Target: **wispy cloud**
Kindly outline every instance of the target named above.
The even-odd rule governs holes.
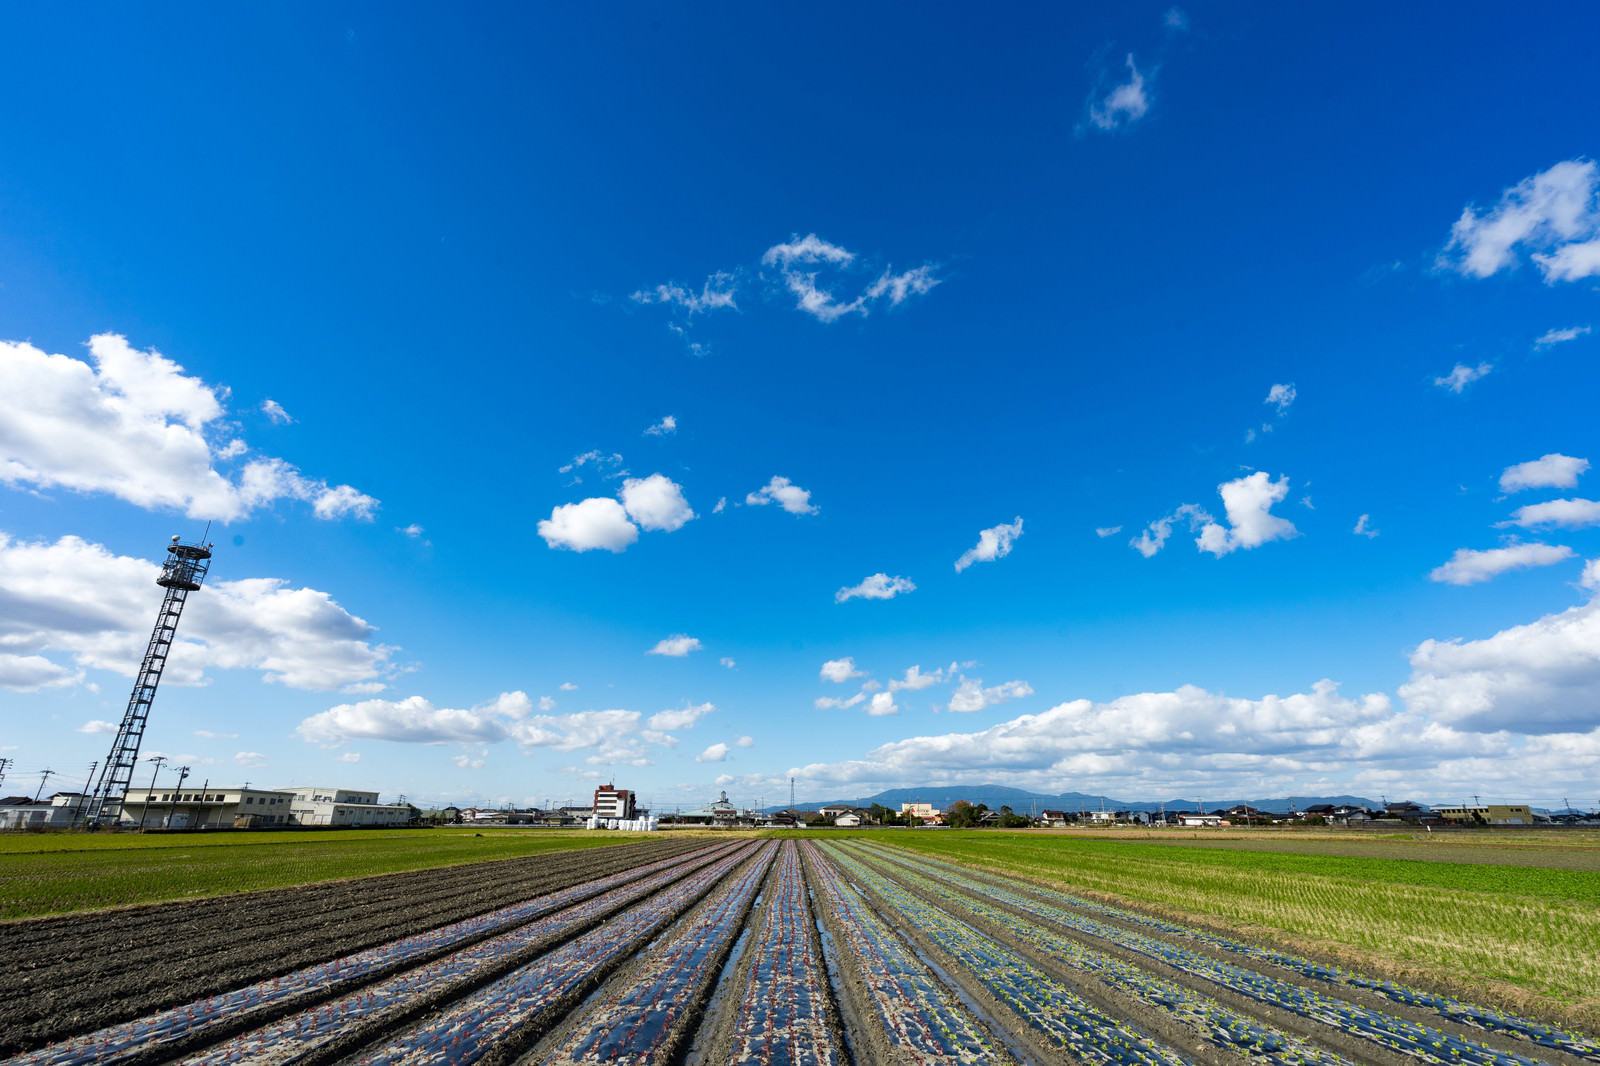
[[[1534,346],[1538,349],[1572,341],[1591,333],[1591,326],[1585,325],[1559,329],[1551,329],[1537,339]]]
[[[650,649],[647,654],[671,657],[686,657],[690,652],[703,649],[703,644],[699,639],[683,634],[677,634],[663,639]]]
[[[1552,565],[1574,557],[1574,551],[1570,547],[1533,542],[1486,550],[1458,549],[1449,561],[1433,570],[1429,576],[1432,581],[1462,586],[1486,582],[1505,572]]]
[[[1359,517],[1355,526],[1352,531],[1353,534],[1365,536],[1370,539],[1379,536],[1379,531],[1370,527],[1370,516],[1367,514],[1363,514]]]
[[[1482,279],[1516,266],[1524,252],[1540,269],[1547,284],[1579,280],[1600,273],[1600,170],[1592,160],[1575,159],[1559,163],[1504,190],[1496,206],[1481,213],[1470,203],[1452,228],[1450,240],[1438,258],[1439,267]]]
[[[282,406],[275,400],[268,398],[262,404],[260,409],[272,423],[280,425],[293,424],[295,421]]]
[[[668,414],[661,421],[648,427],[644,432],[646,435],[661,436],[676,434],[677,429],[677,421],[675,416]]]
[[[1128,80],[1114,86],[1102,96],[1092,96],[1088,106],[1088,122],[1098,130],[1110,131],[1131,126],[1145,116],[1150,106],[1145,77],[1138,68],[1132,53],[1128,53],[1125,58]]]
[[[1458,362],[1449,374],[1434,379],[1434,384],[1457,394],[1462,393],[1466,386],[1487,376],[1493,369],[1492,363],[1483,362],[1473,367]]]
[[[869,576],[856,586],[840,588],[835,595],[835,603],[843,603],[853,598],[880,600],[890,599],[901,593],[908,593],[916,589],[916,585],[908,579],[900,576],[891,577],[881,572]]]
[[[1009,553],[1016,538],[1021,536],[1023,529],[1023,519],[1019,516],[1010,524],[1004,524],[980,531],[977,545],[963,553],[955,562],[955,569],[959,574],[975,562],[990,561],[1003,557]]]
[[[1579,477],[1591,467],[1587,459],[1568,456],[1558,453],[1549,453],[1537,459],[1508,466],[1499,478],[1499,487],[1502,492],[1510,493],[1537,488],[1571,488],[1576,486]]]

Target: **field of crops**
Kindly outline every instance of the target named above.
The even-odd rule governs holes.
[[[617,844],[629,838],[624,834],[565,831],[505,830],[476,833],[468,829],[435,830],[217,833],[213,834],[6,834],[0,835],[0,920],[82,910],[288,887],[360,876],[416,870]]]
[[[344,937],[304,936],[303,950],[260,965],[266,945],[288,939],[308,901],[289,892],[250,895],[259,933],[244,952],[222,952],[220,927],[180,904],[129,911],[144,923],[123,942],[158,943],[163,954],[123,963],[109,942],[73,944],[98,928],[83,918],[0,924],[0,944],[15,994],[0,1000],[0,1051],[7,1066],[105,1064],[501,1064],[567,1066],[591,1063],[814,1066],[897,1064],[1069,1063],[1094,1066],[1221,1066],[1254,1059],[1264,1066],[1600,1066],[1600,1042],[1427,988],[1415,988],[1011,876],[999,877],[905,847],[903,834],[872,839],[820,833],[818,839],[682,838],[520,860],[351,882],[356,898],[319,903]],[[425,919],[402,922],[407,907],[424,908],[419,878],[441,902]],[[494,868],[512,878],[492,894],[480,890]],[[140,1005],[108,1018],[105,1005],[129,999]],[[36,1002],[49,989],[67,989],[57,1003]],[[202,964],[181,964],[184,944]]]
[[[1489,986],[1496,1001],[1513,1008],[1565,1017],[1577,1024],[1595,1025],[1600,1017],[1600,856],[1582,847],[1519,850],[1529,865],[1515,866],[1428,861],[1438,845],[1393,842],[1392,857],[1278,851],[1268,837],[1252,848],[1097,839],[1093,834],[989,834],[900,833],[907,848],[1041,881],[1069,891],[1099,893],[1106,899],[1135,901],[1181,921],[1203,919],[1231,929],[1247,929],[1388,976],[1479,994]],[[1297,849],[1327,847],[1327,843],[1290,842]]]

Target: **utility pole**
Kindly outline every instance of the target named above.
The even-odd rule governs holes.
[[[156,786],[156,779],[160,769],[167,761],[166,757],[161,755],[151,756],[146,761],[156,764],[152,775],[151,794],[141,808],[140,832],[143,832],[147,815],[153,799],[153,792]]]
[[[73,824],[76,825],[80,816],[82,804],[85,797],[85,793],[80,793],[76,802],[74,805]],[[98,760],[91,763],[85,785],[85,789],[92,787],[95,771],[98,766]]]
[[[209,776],[204,781],[202,787],[201,800],[202,804],[209,804]],[[208,805],[201,808],[200,824],[197,828],[206,828],[207,815],[210,813]]]
[[[13,764],[15,760],[8,758],[0,758],[0,784],[4,784],[5,772],[8,766]]]
[[[50,769],[46,769],[41,772],[41,781],[33,802],[38,803],[44,785],[49,777],[54,775],[56,772]]]
[[[179,791],[172,792],[172,800],[169,804],[169,811],[167,821],[167,827],[170,828],[173,815],[175,814],[175,808],[176,804],[181,798]],[[180,774],[176,788],[181,791],[184,782],[191,768],[186,765],[179,768]]]

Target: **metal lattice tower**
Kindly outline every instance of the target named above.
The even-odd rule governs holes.
[[[177,626],[188,594],[199,589],[206,575],[211,557],[211,544],[184,544],[176,534],[167,548],[168,556],[157,581],[166,591],[120,727],[98,781],[86,817],[89,822],[118,825],[137,759],[150,709],[173,643]]]

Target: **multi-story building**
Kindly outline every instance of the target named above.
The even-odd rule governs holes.
[[[290,803],[292,794],[286,790],[186,786],[183,790],[175,790],[169,786],[153,789],[130,789],[123,802],[121,820],[123,825],[176,829],[233,828],[238,819],[249,819],[244,824],[255,826],[286,826],[292,823]]]
[[[604,786],[596,788],[593,799],[592,817],[604,819],[635,819],[636,800],[635,795],[631,790],[614,788],[614,784],[609,783]]]
[[[411,818],[411,808],[404,804],[379,804],[378,793],[318,786],[297,786],[280,790],[291,795],[290,813],[297,824],[311,826],[339,826],[356,827],[406,825]]]

